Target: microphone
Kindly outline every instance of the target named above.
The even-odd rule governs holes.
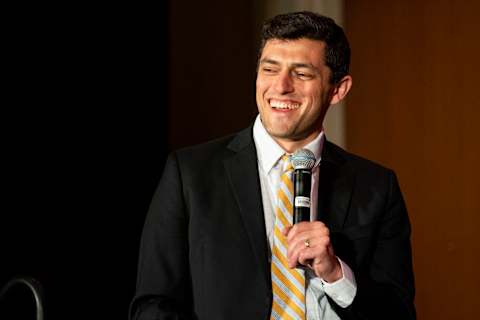
[[[315,156],[309,149],[298,149],[291,157],[291,162],[294,169],[293,177],[294,183],[293,220],[293,224],[295,224],[304,221],[310,221],[310,211],[311,201],[310,197],[311,191],[311,171],[316,161]]]

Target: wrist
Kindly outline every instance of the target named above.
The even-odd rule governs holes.
[[[340,280],[343,276],[343,272],[340,264],[337,258],[335,256],[335,260],[333,269],[327,274],[321,277],[325,282],[330,283]]]

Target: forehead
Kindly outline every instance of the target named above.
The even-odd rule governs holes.
[[[283,63],[308,63],[319,67],[325,65],[325,43],[322,41],[302,38],[293,40],[274,39],[268,40],[263,48],[262,53],[260,58],[260,62],[267,60],[271,60]]]

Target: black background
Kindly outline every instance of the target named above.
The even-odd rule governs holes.
[[[101,5],[94,3],[36,3],[2,7],[2,92],[1,96],[2,160],[2,187],[0,229],[0,286],[16,275],[28,275],[36,278],[44,285],[46,319],[126,319],[128,312],[128,305],[133,296],[140,232],[150,200],[161,173],[167,152],[168,56],[168,1],[148,5],[116,2]]]

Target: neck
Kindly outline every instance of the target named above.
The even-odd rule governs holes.
[[[271,137],[287,152],[285,153],[293,154],[296,150],[300,149],[312,141],[319,135],[321,131],[316,131],[303,139],[298,140],[288,139],[284,139],[275,137]]]

